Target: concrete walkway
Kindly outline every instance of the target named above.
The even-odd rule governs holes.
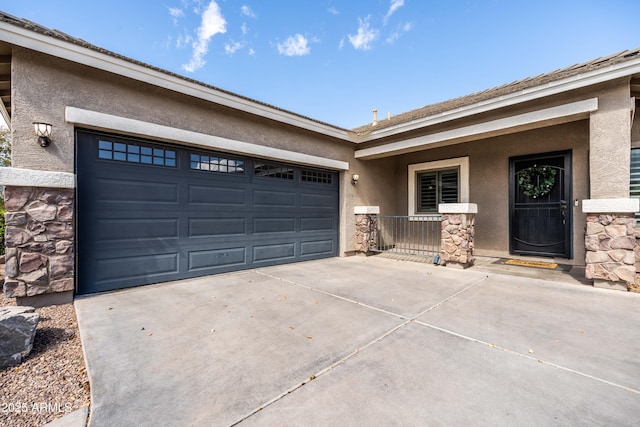
[[[351,257],[301,263],[151,286],[81,298],[75,302],[92,386],[91,426],[187,426],[466,425],[637,425],[640,412],[640,295],[602,290],[580,285],[511,276],[477,270],[465,271],[374,257]]]

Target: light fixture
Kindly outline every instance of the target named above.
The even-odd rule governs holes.
[[[357,174],[354,174],[353,173],[351,182],[354,186],[359,180],[359,175]]]
[[[46,147],[50,145],[51,141],[50,137],[52,130],[52,125],[47,123],[37,122],[33,123],[36,134],[38,137],[38,142],[41,147]]]

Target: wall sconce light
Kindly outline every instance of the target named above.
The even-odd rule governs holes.
[[[52,130],[52,125],[47,123],[38,122],[34,122],[33,124],[36,133],[38,137],[38,142],[41,147],[46,147],[50,145],[51,141],[50,137]]]
[[[357,174],[354,174],[353,173],[351,182],[354,186],[359,180],[359,175]]]

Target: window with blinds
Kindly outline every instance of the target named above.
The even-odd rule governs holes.
[[[417,175],[416,213],[433,213],[438,212],[438,203],[457,203],[459,200],[459,169],[450,169],[437,171],[419,172]]]
[[[630,177],[630,197],[635,198],[640,198],[640,148],[636,148],[631,150]],[[636,212],[636,224],[640,225],[640,214]]]

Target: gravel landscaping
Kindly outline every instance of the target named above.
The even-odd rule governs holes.
[[[84,406],[88,406],[90,402],[90,387],[85,365],[75,311],[72,303],[35,309],[40,315],[32,351],[23,362],[18,366],[0,370],[0,426],[27,427],[40,426]],[[15,300],[4,297],[0,291],[0,306],[15,305]]]

